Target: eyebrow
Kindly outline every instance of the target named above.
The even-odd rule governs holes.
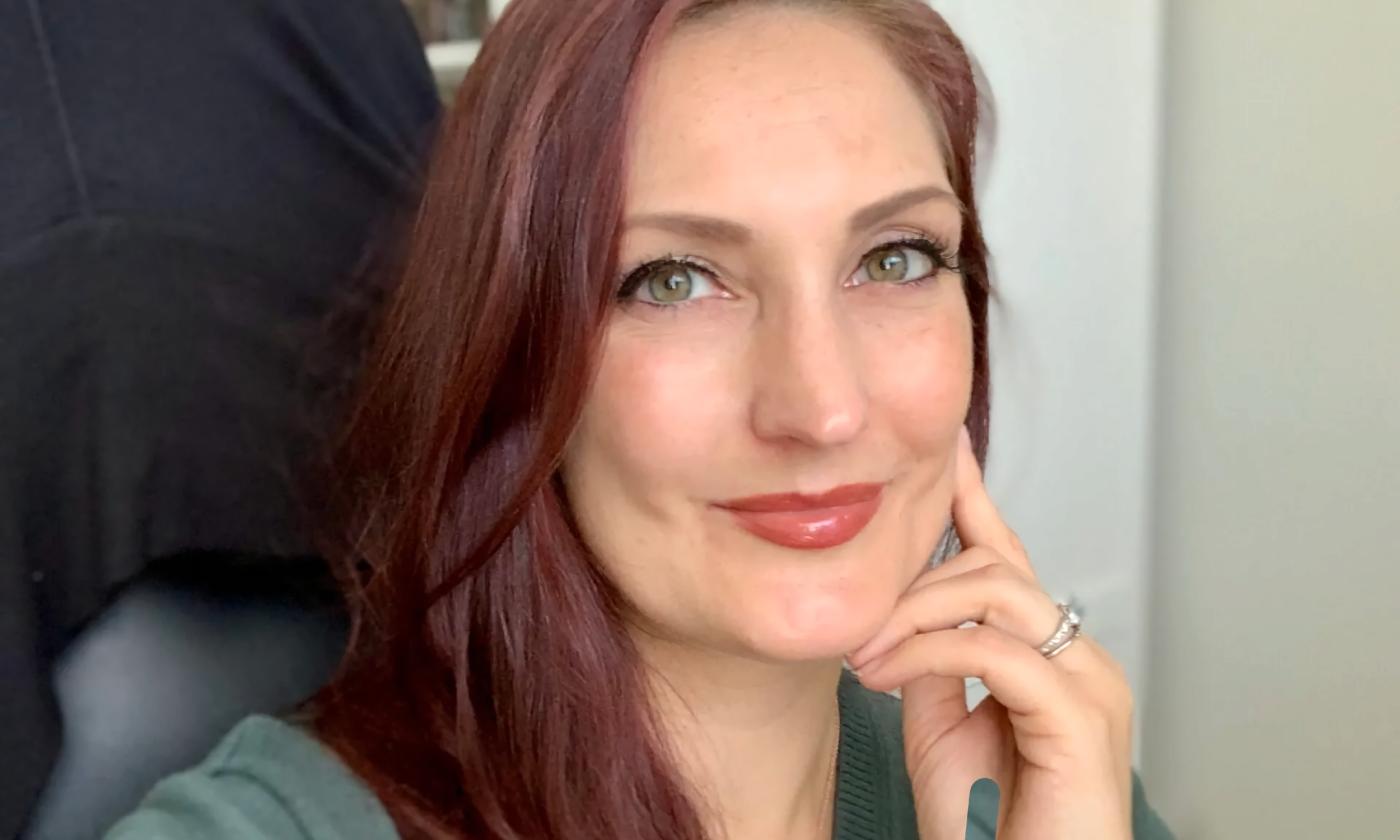
[[[753,238],[753,230],[740,223],[716,217],[683,213],[649,213],[628,218],[626,227],[648,227],[719,243],[741,245],[749,243]],[[904,210],[934,200],[950,203],[962,213],[964,209],[963,204],[954,193],[940,186],[928,185],[900,192],[872,203],[855,212],[847,224],[852,235],[862,233]]]

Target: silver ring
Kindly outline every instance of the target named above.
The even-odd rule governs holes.
[[[1061,614],[1061,620],[1055,631],[1038,649],[1039,653],[1047,659],[1053,658],[1070,645],[1081,633],[1081,618],[1074,610],[1069,603],[1060,603],[1056,604]]]

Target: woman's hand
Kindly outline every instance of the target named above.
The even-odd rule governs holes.
[[[964,550],[946,563],[919,576],[900,599],[883,630],[847,658],[864,685],[880,692],[902,687],[905,750],[922,840],[964,840],[970,786],[979,778],[992,778],[1001,788],[998,838],[1017,840],[1124,840],[1131,837],[1131,692],[1121,667],[1096,643],[1084,634],[1050,660],[1037,651],[1059,624],[1060,610],[1039,585],[1023,546],[989,499],[965,430],[957,457],[953,520]],[[971,713],[967,710],[964,677],[979,677],[991,693]],[[955,629],[969,620],[978,626]]]

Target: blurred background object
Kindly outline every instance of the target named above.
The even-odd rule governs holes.
[[[491,12],[489,0],[404,0],[422,40],[426,43],[480,39],[485,33],[489,24]]]
[[[318,686],[334,665],[343,632],[327,571],[316,557],[296,479],[328,424],[325,398],[354,366],[359,340],[331,341],[326,320],[350,300],[373,297],[367,262],[387,220],[412,198],[439,105],[421,44],[400,0],[356,0],[330,5],[314,0],[148,0],[136,3],[0,2],[0,688],[0,837],[14,837],[47,784],[33,828],[35,838],[86,838],[125,810],[160,776],[197,761],[234,722],[251,711],[280,711]],[[272,651],[264,649],[278,627],[290,634]]]

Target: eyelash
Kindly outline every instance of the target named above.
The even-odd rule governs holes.
[[[935,263],[935,270],[923,277],[897,284],[903,287],[919,287],[935,279],[945,271],[960,271],[956,252],[941,237],[926,235],[913,235],[881,243],[868,251],[861,257],[861,265],[876,251],[893,247],[906,247],[919,251]],[[692,302],[670,304],[653,304],[643,301],[634,301],[631,297],[651,271],[662,266],[674,264],[698,271],[714,279],[714,271],[689,256],[671,254],[645,263],[628,273],[620,281],[617,296],[620,303],[638,303],[664,309],[673,309],[687,305]]]

